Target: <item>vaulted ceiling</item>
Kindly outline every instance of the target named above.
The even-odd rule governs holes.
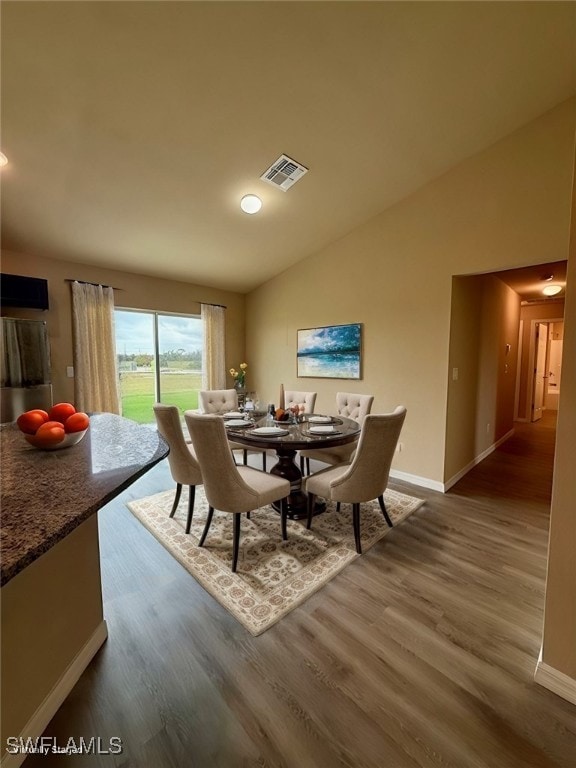
[[[2,172],[2,228],[3,248],[216,286],[245,292],[293,265],[469,157],[576,93],[576,3],[566,2],[20,2],[2,1],[2,150],[10,161]],[[310,170],[286,193],[260,180],[259,176],[284,152]],[[264,200],[261,212],[251,217],[241,212],[238,200],[248,192]]]

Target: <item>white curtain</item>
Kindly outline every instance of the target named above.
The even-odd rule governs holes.
[[[74,340],[75,398],[75,405],[78,410],[89,412],[103,412],[120,413],[114,331],[114,296],[112,287],[76,282],[72,282],[72,305]]]
[[[225,354],[225,307],[202,303],[201,311],[204,339],[202,368],[203,372],[202,379],[202,388],[206,390],[226,388]]]

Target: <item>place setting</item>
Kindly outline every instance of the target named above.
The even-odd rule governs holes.
[[[303,435],[308,436],[321,436],[326,437],[342,435],[344,433],[337,426],[343,424],[342,420],[328,415],[307,415],[305,419],[308,428],[301,430]]]
[[[283,427],[275,426],[266,426],[262,427],[257,427],[251,430],[247,437],[255,436],[256,437],[266,437],[270,438],[279,437],[285,436],[290,434],[290,430]]]

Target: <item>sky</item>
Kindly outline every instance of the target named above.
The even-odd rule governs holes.
[[[153,315],[149,313],[120,310],[115,310],[115,327],[117,354],[153,354]],[[201,317],[186,317],[171,315],[159,315],[158,323],[159,331],[159,345],[161,353],[182,348],[187,352],[201,350],[203,345],[203,333]]]

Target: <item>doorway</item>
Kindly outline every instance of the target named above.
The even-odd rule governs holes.
[[[528,375],[528,395],[526,399],[527,409],[526,418],[522,419],[517,416],[517,420],[525,420],[535,422],[540,420],[545,409],[557,411],[560,388],[562,357],[563,333],[563,317],[550,319],[532,319],[530,325],[530,341]]]

